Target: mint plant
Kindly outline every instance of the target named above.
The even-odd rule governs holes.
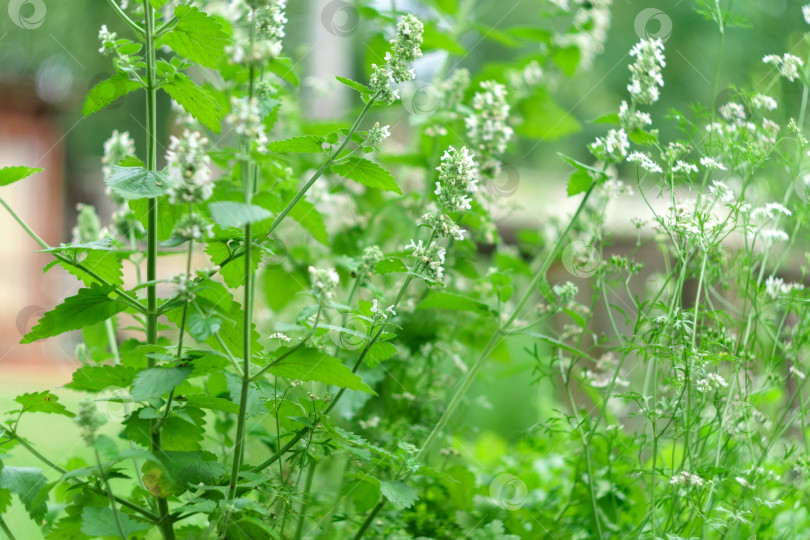
[[[518,26],[505,31],[477,19],[473,0],[432,2],[418,14],[332,1],[322,16],[347,13],[359,23],[352,29],[324,20],[325,30],[343,38],[360,31],[368,50],[360,75],[338,75],[334,84],[352,93],[353,105],[327,122],[310,119],[302,91],[301,52],[287,49],[289,8],[284,0],[108,2],[98,51],[113,64],[115,75],[90,89],[82,114],[113,114],[117,99],[145,99],[144,136],[116,129],[105,143],[99,169],[112,205],[109,217],[80,204],[70,241],[51,246],[0,196],[0,204],[52,260],[43,271],[66,272],[81,285],[25,333],[21,342],[73,338],[78,366],[66,388],[84,397],[75,407],[62,389],[21,394],[0,426],[0,529],[17,539],[8,509],[20,504],[47,538],[281,539],[764,538],[802,537],[810,528],[807,505],[806,350],[805,238],[808,143],[803,133],[810,83],[804,60],[776,49],[761,60],[768,77],[712,103],[659,115],[668,98],[666,39],[644,34],[629,51],[627,92],[594,125],[604,131],[574,158],[564,194],[576,200],[568,216],[513,233],[501,218],[514,209],[512,176],[520,151],[577,132],[581,126],[553,97],[556,84],[598,61],[610,22],[610,1],[543,1],[550,29]],[[461,414],[486,404],[488,389],[475,383],[501,365],[517,366],[527,389],[549,397],[552,407],[511,445],[481,431]],[[28,434],[37,413],[61,416],[81,433],[76,455],[54,457]],[[469,69],[462,37],[471,33],[530,54]],[[720,37],[714,95],[718,96],[725,32],[744,23],[730,2],[696,2],[697,12],[716,25]],[[631,246],[623,251],[610,214],[618,202],[633,201],[647,219],[633,218]],[[25,179],[40,170],[19,165],[0,169],[0,188]],[[790,111],[783,95],[800,87],[799,111]],[[426,82],[425,54],[444,57]]]

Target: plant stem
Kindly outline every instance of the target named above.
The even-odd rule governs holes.
[[[107,0],[107,2],[112,8],[132,29],[139,37],[145,37],[145,30],[128,16],[118,4],[113,0]]]
[[[16,538],[6,523],[4,519],[0,515],[0,527],[10,540],[16,540]]]
[[[154,35],[155,27],[154,11],[149,0],[143,0],[145,19],[144,32],[146,71],[146,109],[147,139],[146,166],[148,171],[156,171],[157,165],[156,62],[155,39]],[[153,283],[157,278],[158,198],[150,198],[147,202],[147,263],[146,280]],[[158,326],[157,293],[156,284],[152,283],[147,288],[146,339],[147,345],[156,345],[158,340],[157,330]],[[175,537],[166,498],[156,497],[160,517],[159,526],[165,540],[174,540]],[[152,452],[158,453],[162,450],[161,435],[158,420],[150,420]],[[154,366],[155,361],[149,357],[148,362],[149,367]]]
[[[119,515],[115,503],[115,497],[106,474],[103,467],[101,457],[97,448],[94,447],[94,453],[101,478],[106,490],[116,527],[122,540],[127,540],[128,538],[127,534],[125,533],[121,524]]]

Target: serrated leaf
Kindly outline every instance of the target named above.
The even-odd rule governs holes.
[[[115,517],[111,508],[102,508],[91,506],[86,506],[82,511],[82,519],[81,532],[93,538],[108,537],[121,537]],[[128,514],[118,511],[118,522],[127,538],[133,534],[150,529],[154,525],[133,518]]]
[[[376,395],[374,391],[363,382],[361,378],[344,365],[336,358],[316,349],[310,348],[301,348],[268,370],[274,376],[305,381],[318,381],[348,389],[357,390]],[[279,357],[290,349],[282,348],[275,352]]]
[[[346,86],[364,95],[372,95],[373,91],[368,87],[360,83],[350,79],[341,76],[337,76],[336,80]]]
[[[317,136],[299,136],[277,141],[270,142],[266,148],[272,152],[283,153],[322,153],[323,149],[322,145],[325,139]]]
[[[69,417],[74,417],[75,414],[67,410],[62,404],[58,402],[58,397],[48,391],[41,391],[43,392],[26,393],[16,397],[14,401],[22,405],[21,412],[38,412],[63,415]]]
[[[221,23],[216,19],[194,7],[186,5],[178,5],[174,11],[174,15],[180,20],[170,32],[161,37],[160,42],[170,47],[179,55],[209,68],[217,68],[226,46],[230,43],[230,37],[224,30]]]
[[[397,272],[407,272],[408,270],[404,263],[398,257],[392,257],[390,258],[382,259],[375,264],[374,271],[377,274],[387,274]]]
[[[173,415],[169,417],[163,425],[162,434],[162,449],[166,451],[189,451],[198,450],[205,433],[204,424],[205,413],[200,409],[186,406],[183,410],[184,416],[191,418],[193,422]],[[147,419],[140,418],[136,412],[123,422],[125,428],[121,435],[130,440],[147,448],[151,447],[152,440],[151,433],[151,422]]]
[[[108,79],[100,82],[93,87],[89,92],[83,106],[82,112],[85,117],[90,115],[110,105],[120,98],[142,87],[138,82],[129,79],[129,77],[123,74],[118,74]]]
[[[18,496],[25,507],[30,517],[37,523],[41,522],[47,510],[45,497],[40,497],[40,492],[47,486],[48,482],[41,470],[36,468],[10,466],[6,465],[0,471],[0,488],[8,490]]]
[[[221,319],[203,314],[195,313],[191,313],[188,317],[186,331],[195,339],[200,342],[204,342],[210,337],[218,333],[222,325]]]
[[[186,74],[178,73],[172,81],[166,83],[162,87],[185,111],[202,124],[216,133],[221,132],[222,107],[205,89],[195,84]]]
[[[570,197],[586,191],[589,189],[593,182],[593,178],[589,172],[583,169],[578,169],[572,173],[567,183],[567,195]]]
[[[379,341],[370,347],[366,355],[365,362],[368,367],[372,369],[379,365],[382,361],[386,360],[396,354],[397,350],[395,346],[387,342],[379,342]]]
[[[115,165],[111,167],[111,174],[106,183],[111,190],[127,200],[133,200],[159,197],[167,192],[171,185],[166,173],[161,171],[150,171],[141,167],[124,167]]]
[[[446,292],[436,292],[428,297],[418,305],[418,309],[434,308],[458,311],[468,311],[483,314],[491,314],[491,309],[484,303],[468,297]]]
[[[192,372],[192,367],[153,367],[140,372],[134,379],[131,394],[134,401],[144,401],[161,396],[173,389],[184,381]]]
[[[418,497],[416,489],[402,482],[397,481],[391,482],[379,480],[380,490],[384,497],[390,501],[395,506],[400,509],[404,509],[412,506]]]
[[[229,400],[212,396],[205,394],[191,394],[183,396],[187,402],[199,408],[235,414],[239,413],[239,405]]]
[[[67,298],[64,302],[45,314],[33,328],[23,338],[20,343],[25,344],[73,330],[77,330],[82,328],[105,320],[123,311],[128,307],[123,302],[117,301],[109,297],[112,287],[105,287],[95,284],[88,288],[79,289],[77,296]]]
[[[346,162],[332,166],[332,171],[346,178],[360,183],[366,186],[400,194],[402,193],[391,174],[380,166],[373,162],[362,158],[352,157]]]
[[[125,388],[131,385],[137,372],[133,368],[120,365],[106,365],[102,366],[84,365],[74,372],[72,378],[72,382],[68,383],[66,387],[76,391],[95,392],[99,392],[109,387],[116,387]]]
[[[273,214],[266,209],[260,206],[251,204],[229,201],[221,201],[209,204],[209,210],[214,221],[218,224],[225,227],[240,227],[250,223],[255,223],[267,220],[273,218]]]
[[[123,285],[123,264],[119,255],[108,250],[100,250],[92,249],[87,251],[86,256],[79,262],[82,266],[108,283],[116,285]],[[89,273],[68,263],[60,261],[60,265],[67,271],[89,286],[95,283],[102,284]]]
[[[6,186],[23,179],[43,170],[39,168],[34,168],[22,166],[12,166],[10,167],[0,168],[0,186]]]

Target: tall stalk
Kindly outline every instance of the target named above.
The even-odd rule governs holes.
[[[156,65],[155,42],[155,24],[154,13],[149,0],[144,0],[144,30],[146,73],[146,112],[147,138],[146,167],[148,171],[156,171],[157,167]],[[146,230],[147,242],[146,279],[148,283],[147,288],[146,339],[147,345],[157,345],[158,313],[156,284],[157,270],[158,198],[150,198],[147,202],[147,223]],[[165,540],[174,540],[175,537],[166,498],[157,497],[157,503],[160,520],[158,524]],[[162,450],[159,420],[155,419],[150,421],[152,451],[157,453]],[[149,367],[154,366],[155,360],[149,357],[148,362]]]

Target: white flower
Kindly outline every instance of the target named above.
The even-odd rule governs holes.
[[[795,290],[802,290],[805,285],[798,283],[785,283],[783,279],[772,275],[766,279],[765,286],[766,294],[773,299],[788,295]]]
[[[627,162],[637,162],[639,166],[649,172],[654,173],[662,173],[661,167],[650,158],[647,154],[640,152],[636,151],[631,153],[627,158]]]
[[[697,382],[697,390],[702,393],[704,393],[724,387],[728,386],[727,382],[719,375],[715,373],[709,373],[705,378],[701,379]]]
[[[631,95],[633,102],[650,105],[659,99],[660,94],[659,87],[665,86],[661,70],[666,66],[663,43],[661,39],[643,39],[631,49],[630,54],[637,61],[629,67],[631,74],[631,82],[627,88]]]
[[[377,146],[386,139],[390,136],[390,126],[386,125],[381,127],[378,121],[373,127],[369,129],[366,139],[365,144],[368,146]]]
[[[626,101],[622,100],[618,114],[621,126],[627,131],[632,132],[650,125],[652,121],[650,114],[641,111],[631,110]]]
[[[231,98],[232,111],[225,119],[226,123],[232,126],[237,135],[249,141],[254,141],[259,151],[266,151],[265,147],[268,142],[258,105],[258,101],[255,97],[249,100],[247,98],[241,99],[234,97]]]
[[[678,160],[676,164],[672,169],[673,173],[683,172],[684,174],[697,173],[698,169],[696,165],[680,160]]]
[[[752,106],[757,109],[762,109],[772,111],[776,109],[779,103],[772,97],[761,94],[756,94],[752,99]]]
[[[327,301],[333,298],[339,282],[339,276],[334,268],[318,269],[309,265],[308,270],[310,274],[312,282],[312,294],[320,301]]]
[[[621,163],[626,157],[630,147],[630,143],[626,132],[623,128],[618,130],[611,129],[604,138],[598,138],[588,147],[592,153],[599,161]]]
[[[505,152],[508,144],[514,134],[514,130],[508,123],[510,108],[506,98],[507,94],[506,87],[494,81],[485,81],[480,84],[481,90],[474,95],[473,102],[474,113],[465,118],[467,134],[471,141],[483,164],[482,169],[489,173],[497,171],[498,167],[497,157]]]
[[[720,181],[713,180],[711,185],[709,189],[712,194],[716,195],[721,202],[726,203],[731,202],[734,198],[734,194],[728,186],[724,183]]]
[[[435,281],[441,281],[444,271],[443,267],[446,252],[444,248],[439,247],[434,243],[427,247],[424,246],[422,239],[417,244],[412,239],[409,244],[403,248],[411,251],[411,255],[418,261],[414,268],[415,272],[423,271],[429,278]]]
[[[471,152],[465,146],[458,150],[451,146],[442,156],[440,165],[436,169],[439,173],[439,179],[436,183],[436,188],[434,192],[438,197],[440,207],[447,211],[467,210],[471,208],[471,194],[477,190],[477,184],[478,168]]]
[[[792,82],[799,76],[799,68],[803,67],[803,61],[799,58],[788,53],[786,53],[781,57],[774,55],[768,55],[763,58],[763,62],[767,64],[772,64],[776,65],[779,71],[780,75]]]
[[[742,120],[746,118],[745,109],[742,105],[734,102],[730,102],[720,107],[720,115],[726,120],[730,122],[736,122]]]
[[[704,168],[712,170],[716,169],[723,170],[723,171],[727,170],[726,166],[721,163],[713,158],[706,156],[700,158],[700,163]]]
[[[810,4],[803,6],[802,9],[803,17],[806,23],[810,24]]]
[[[208,143],[208,139],[204,137],[198,132],[186,129],[183,134],[182,139],[171,135],[169,148],[166,154],[167,169],[169,178],[172,184],[168,191],[169,199],[172,204],[197,203],[207,200],[212,195],[214,183],[210,172],[210,158],[206,155],[204,146]]]
[[[99,34],[99,39],[102,44],[99,50],[100,53],[106,55],[116,50],[116,43],[117,34],[114,32],[110,32],[106,26],[107,25],[102,25]]]
[[[103,144],[104,154],[101,161],[103,165],[102,172],[105,180],[110,179],[111,170],[111,166],[118,165],[121,160],[129,156],[134,156],[135,152],[135,144],[128,132],[119,133],[119,131],[114,130],[110,138]]]
[[[287,335],[281,332],[275,332],[269,336],[269,339],[277,339],[284,342],[289,342],[292,340]]]
[[[699,487],[703,485],[704,481],[701,477],[686,471],[681,471],[681,472],[671,477],[670,481],[670,485],[674,485],[693,486]]]

